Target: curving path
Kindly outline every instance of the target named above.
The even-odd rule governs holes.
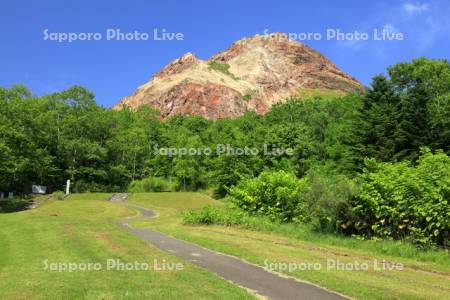
[[[147,228],[133,228],[129,226],[128,221],[156,217],[156,213],[148,209],[124,202],[130,194],[122,193],[113,195],[110,199],[111,202],[120,203],[137,210],[143,215],[134,218],[118,221],[118,224],[141,239],[156,246],[157,247],[174,255],[206,269],[233,283],[248,289],[260,296],[266,297],[270,299],[309,299],[348,299],[344,297],[309,283],[298,281],[292,278],[282,277],[274,273],[267,271],[263,268],[246,262],[234,257],[212,251],[188,242],[180,240]]]

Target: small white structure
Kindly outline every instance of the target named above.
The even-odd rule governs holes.
[[[32,185],[32,193],[35,194],[46,194],[47,192],[47,188],[46,186],[36,185]]]
[[[66,193],[64,194],[69,195],[70,191],[70,180],[67,180],[66,187]]]

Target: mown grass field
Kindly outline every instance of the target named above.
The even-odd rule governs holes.
[[[115,221],[136,215],[136,212],[121,205],[107,202],[108,194],[75,194],[64,200],[48,200],[36,209],[17,213],[0,214],[0,299],[233,299],[253,299],[252,295],[215,275],[175,257],[141,241],[116,225]],[[295,228],[283,227],[277,232],[269,232],[248,230],[237,227],[209,226],[187,226],[182,224],[182,212],[194,209],[200,209],[206,205],[220,206],[224,204],[200,193],[144,193],[132,195],[128,201],[137,205],[153,209],[159,213],[159,218],[133,222],[131,226],[146,226],[217,251],[236,256],[264,267],[265,263],[319,263],[325,266],[327,259],[338,260],[343,263],[352,262],[367,263],[370,267],[369,271],[321,270],[298,270],[293,272],[283,271],[284,274],[315,283],[357,299],[450,299],[450,259],[446,252],[419,252],[408,246],[385,243],[374,243],[352,239],[316,235],[307,231],[294,233]],[[123,262],[146,262],[152,265],[154,259],[173,263],[182,262],[185,268],[181,271],[128,271],[106,270],[106,259],[119,259]],[[103,270],[64,272],[44,270],[44,262],[47,258],[49,263],[68,262],[82,263],[99,262],[103,264]],[[374,270],[372,266],[374,258],[404,264],[404,270]]]
[[[47,201],[38,208],[27,211],[0,215],[0,299],[217,299],[217,295],[224,299],[254,299],[245,289],[237,287],[215,275],[175,257],[141,241],[115,224],[116,220],[137,214],[133,210],[105,201],[111,195],[105,194],[74,194],[62,201],[58,200]],[[153,270],[129,271],[106,270],[106,259],[118,259],[122,262],[145,262],[152,266],[155,258],[160,263],[164,260],[171,263],[182,262],[185,268],[180,271],[157,271]],[[44,270],[44,262],[47,258],[50,263],[90,263],[100,262],[103,266],[102,270],[63,272]]]
[[[187,226],[182,224],[182,212],[191,209],[198,209],[205,205],[224,205],[204,195],[196,193],[145,193],[132,195],[128,202],[153,209],[161,214],[158,218],[135,222],[134,226],[150,227],[173,236],[189,241],[220,252],[240,257],[250,262],[263,266],[267,263],[318,263],[322,265],[322,270],[297,270],[293,272],[283,271],[284,274],[315,283],[330,289],[358,299],[450,299],[450,258],[447,252],[442,251],[422,252],[411,246],[390,242],[379,243],[315,234],[307,231],[295,233],[295,228],[283,227],[277,232],[261,232],[234,227],[212,226]],[[369,267],[368,271],[327,269],[327,260],[339,261],[343,263],[366,263]],[[380,270],[383,266],[379,263],[383,260],[403,265],[403,270]],[[375,260],[378,260],[378,269],[374,268]]]

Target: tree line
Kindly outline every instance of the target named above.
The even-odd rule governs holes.
[[[448,153],[450,137],[450,64],[445,60],[433,60],[422,58],[410,62],[400,63],[389,68],[386,75],[375,76],[365,95],[351,94],[343,96],[319,96],[308,99],[293,98],[284,103],[276,104],[265,116],[249,112],[238,118],[212,121],[198,116],[174,116],[166,120],[160,120],[158,111],[148,106],[142,106],[136,112],[126,107],[117,112],[97,105],[93,94],[83,87],[75,86],[67,90],[42,96],[35,96],[25,87],[20,85],[0,89],[0,190],[25,194],[33,183],[48,186],[55,190],[63,190],[67,179],[72,180],[74,192],[121,191],[127,190],[131,183],[153,178],[168,182],[171,189],[182,190],[214,189],[217,196],[225,196],[230,188],[245,178],[252,178],[268,170],[284,170],[301,178],[312,172],[357,176],[364,167],[364,158],[371,157],[381,162],[416,161],[423,146]],[[156,152],[156,148],[215,148],[218,144],[259,149],[259,155],[199,155],[169,156]],[[282,149],[293,148],[293,155],[268,156],[263,154],[266,145]]]

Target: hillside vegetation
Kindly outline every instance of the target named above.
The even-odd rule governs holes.
[[[389,68],[386,76],[376,76],[365,95],[318,95],[308,98],[299,96],[281,104],[276,104],[265,116],[248,112],[240,118],[211,121],[201,117],[177,115],[162,121],[158,112],[146,105],[135,111],[125,108],[119,111],[102,108],[95,103],[93,94],[82,87],[76,86],[61,92],[39,97],[33,95],[23,85],[0,90],[0,190],[24,194],[32,183],[50,186],[54,190],[63,190],[67,179],[71,179],[74,192],[112,192],[130,189],[135,191],[212,189],[216,197],[229,196],[238,208],[247,213],[258,216],[269,216],[273,221],[309,224],[318,230],[373,239],[394,239],[407,240],[423,247],[448,247],[449,229],[449,177],[448,158],[450,134],[450,65],[447,61],[422,58],[410,62],[400,63]],[[260,187],[267,183],[274,188],[266,190]]]

